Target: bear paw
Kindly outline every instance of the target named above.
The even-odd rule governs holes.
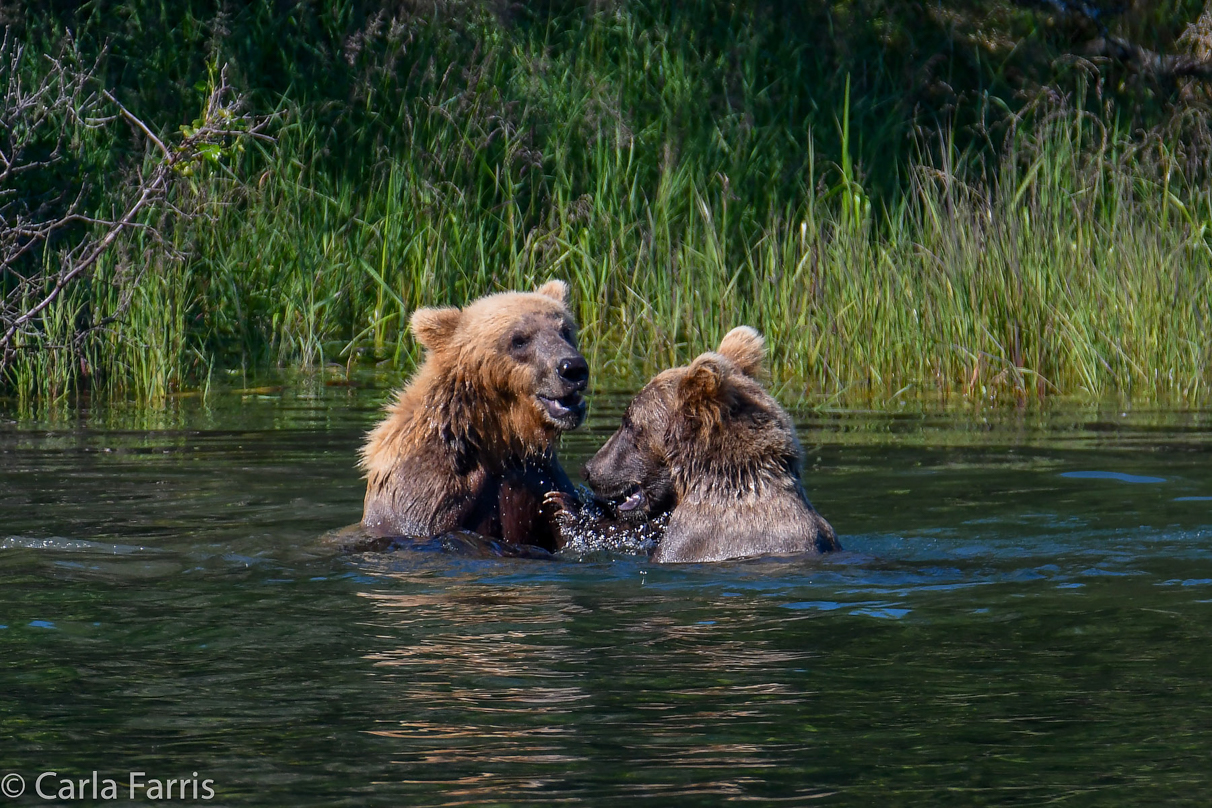
[[[548,511],[558,526],[564,529],[569,529],[577,525],[581,512],[581,503],[574,495],[558,491],[551,491],[544,496],[544,509]]]

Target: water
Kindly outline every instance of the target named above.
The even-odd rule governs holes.
[[[833,805],[1205,804],[1212,780],[1212,418],[1208,414],[1066,410],[1030,415],[825,413],[802,416],[809,495],[837,529],[848,551],[823,560],[778,560],[663,568],[635,559],[588,564],[464,557],[434,552],[331,558],[313,549],[321,532],[358,520],[363,489],[352,461],[383,393],[317,389],[228,396],[206,408],[188,401],[166,416],[97,413],[79,421],[0,424],[0,772],[24,775],[30,805],[37,774],[55,771],[42,790],[58,792],[61,777],[115,779],[124,804],[148,804],[145,788],[129,801],[128,778],[208,780],[222,805],[714,805],[730,799]],[[590,425],[565,441],[564,462],[574,471],[617,422],[619,403],[599,400]]]

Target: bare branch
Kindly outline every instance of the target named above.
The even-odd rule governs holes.
[[[192,172],[191,164],[215,163],[232,154],[242,138],[274,141],[265,131],[274,118],[246,114],[223,69],[212,75],[212,88],[201,114],[176,142],[164,142],[147,124],[118,101],[97,79],[97,63],[83,67],[70,39],[60,58],[45,57],[48,68],[35,88],[28,87],[22,78],[31,71],[23,47],[6,36],[0,43],[0,201],[0,343],[0,371],[13,361],[18,350],[42,350],[50,347],[43,335],[42,316],[72,285],[89,276],[100,261],[127,232],[140,231],[150,236],[170,259],[181,259],[161,230],[165,221],[196,215],[171,195],[178,178]],[[118,218],[90,214],[84,210],[89,188],[83,184],[74,189],[74,197],[55,192],[54,174],[50,174],[41,197],[15,192],[10,183],[20,175],[38,181],[38,171],[55,171],[64,159],[71,126],[93,129],[109,125],[121,118],[149,141],[158,152],[158,159],[135,171],[132,184]],[[120,285],[117,307],[89,324],[78,324],[69,345],[80,346],[88,335],[115,323],[128,312],[135,288],[146,269],[119,272],[114,282]],[[77,240],[60,249],[53,259],[31,266],[31,254],[70,233]],[[147,223],[158,211],[161,224]]]
[[[1134,72],[1164,81],[1185,78],[1207,81],[1212,79],[1212,59],[1204,55],[1162,54],[1111,34],[1103,19],[1112,13],[1102,8],[1097,3],[1084,0],[1015,0],[1019,5],[1027,7],[1044,7],[1060,15],[1083,23],[1088,36],[1093,35],[1085,44],[1084,51],[1087,56],[1106,58],[1121,64]]]
[[[6,350],[21,327],[32,320],[58,298],[63,289],[77,277],[91,269],[115,240],[133,221],[154,196],[164,190],[164,177],[158,172],[153,181],[143,188],[139,197],[120,221],[116,222],[82,260],[64,268],[59,272],[55,285],[39,302],[15,319],[0,340],[0,351]]]
[[[1212,79],[1212,60],[1186,55],[1161,54],[1122,39],[1108,35],[1090,41],[1087,46],[1087,53],[1092,56],[1102,56],[1115,60],[1140,73],[1150,75],[1158,79],[1192,78],[1204,80]]]
[[[139,118],[134,115],[123,105],[107,90],[102,90],[102,95],[118,107],[122,116],[135,127],[142,131],[145,136],[155,144],[164,155],[166,159],[172,160],[172,154],[164,144]]]

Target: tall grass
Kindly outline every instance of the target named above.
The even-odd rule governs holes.
[[[544,223],[529,229],[508,185],[516,179],[500,171],[506,202],[491,207],[455,188],[435,186],[408,160],[386,161],[367,185],[330,181],[281,155],[248,204],[227,209],[197,247],[193,278],[203,286],[208,333],[240,346],[225,352],[288,364],[379,362],[406,371],[417,354],[404,326],[416,306],[465,301],[496,288],[525,288],[551,276],[571,282],[585,346],[600,386],[629,386],[716,343],[734,324],[751,323],[768,335],[775,376],[787,397],[824,393],[852,400],[915,391],[1020,400],[1053,394],[1099,396],[1115,393],[1192,401],[1205,397],[1212,374],[1212,261],[1209,188],[1181,188],[1170,155],[1104,140],[1105,130],[1087,116],[1070,110],[1015,138],[993,181],[975,185],[935,164],[912,167],[909,190],[892,209],[873,209],[861,188],[841,167],[812,166],[798,204],[758,211],[737,207],[726,175],[706,178],[670,157],[646,194],[632,149],[617,141],[594,146],[600,184],[577,198],[557,196]]]
[[[1054,395],[1093,397],[1118,394],[1191,403],[1206,400],[1212,369],[1208,319],[1212,301],[1212,188],[1164,138],[1128,137],[1073,103],[1026,116],[983,163],[943,138],[896,167],[902,191],[875,194],[862,171],[889,137],[873,114],[879,104],[854,105],[845,75],[825,89],[810,116],[769,85],[770,59],[801,64],[795,53],[762,53],[758,33],[735,33],[730,88],[716,86],[706,49],[696,55],[670,31],[609,8],[586,21],[585,30],[513,33],[485,24],[474,49],[425,29],[382,34],[407,40],[406,82],[370,69],[357,102],[377,123],[345,143],[306,109],[284,101],[287,120],[274,147],[250,154],[239,176],[216,172],[181,190],[183,202],[204,215],[173,230],[179,261],[151,244],[130,243],[83,288],[47,311],[44,329],[50,344],[88,309],[93,320],[116,308],[120,274],[143,262],[129,315],[83,347],[28,352],[9,382],[24,398],[60,395],[84,372],[118,393],[151,400],[206,381],[215,368],[375,366],[404,375],[419,357],[405,324],[416,306],[463,302],[496,289],[525,288],[554,276],[571,282],[584,345],[599,387],[624,389],[711,346],[732,326],[748,322],[767,335],[775,384],[786,399],[823,395],[842,402],[938,394],[1019,402]]]

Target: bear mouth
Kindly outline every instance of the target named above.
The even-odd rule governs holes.
[[[544,412],[552,422],[561,427],[574,427],[580,424],[585,412],[585,403],[579,391],[562,397],[554,398],[539,395],[535,395]]]
[[[622,513],[627,513],[638,510],[644,506],[646,502],[646,497],[641,487],[636,484],[628,491],[623,499],[615,505],[616,510]]]

